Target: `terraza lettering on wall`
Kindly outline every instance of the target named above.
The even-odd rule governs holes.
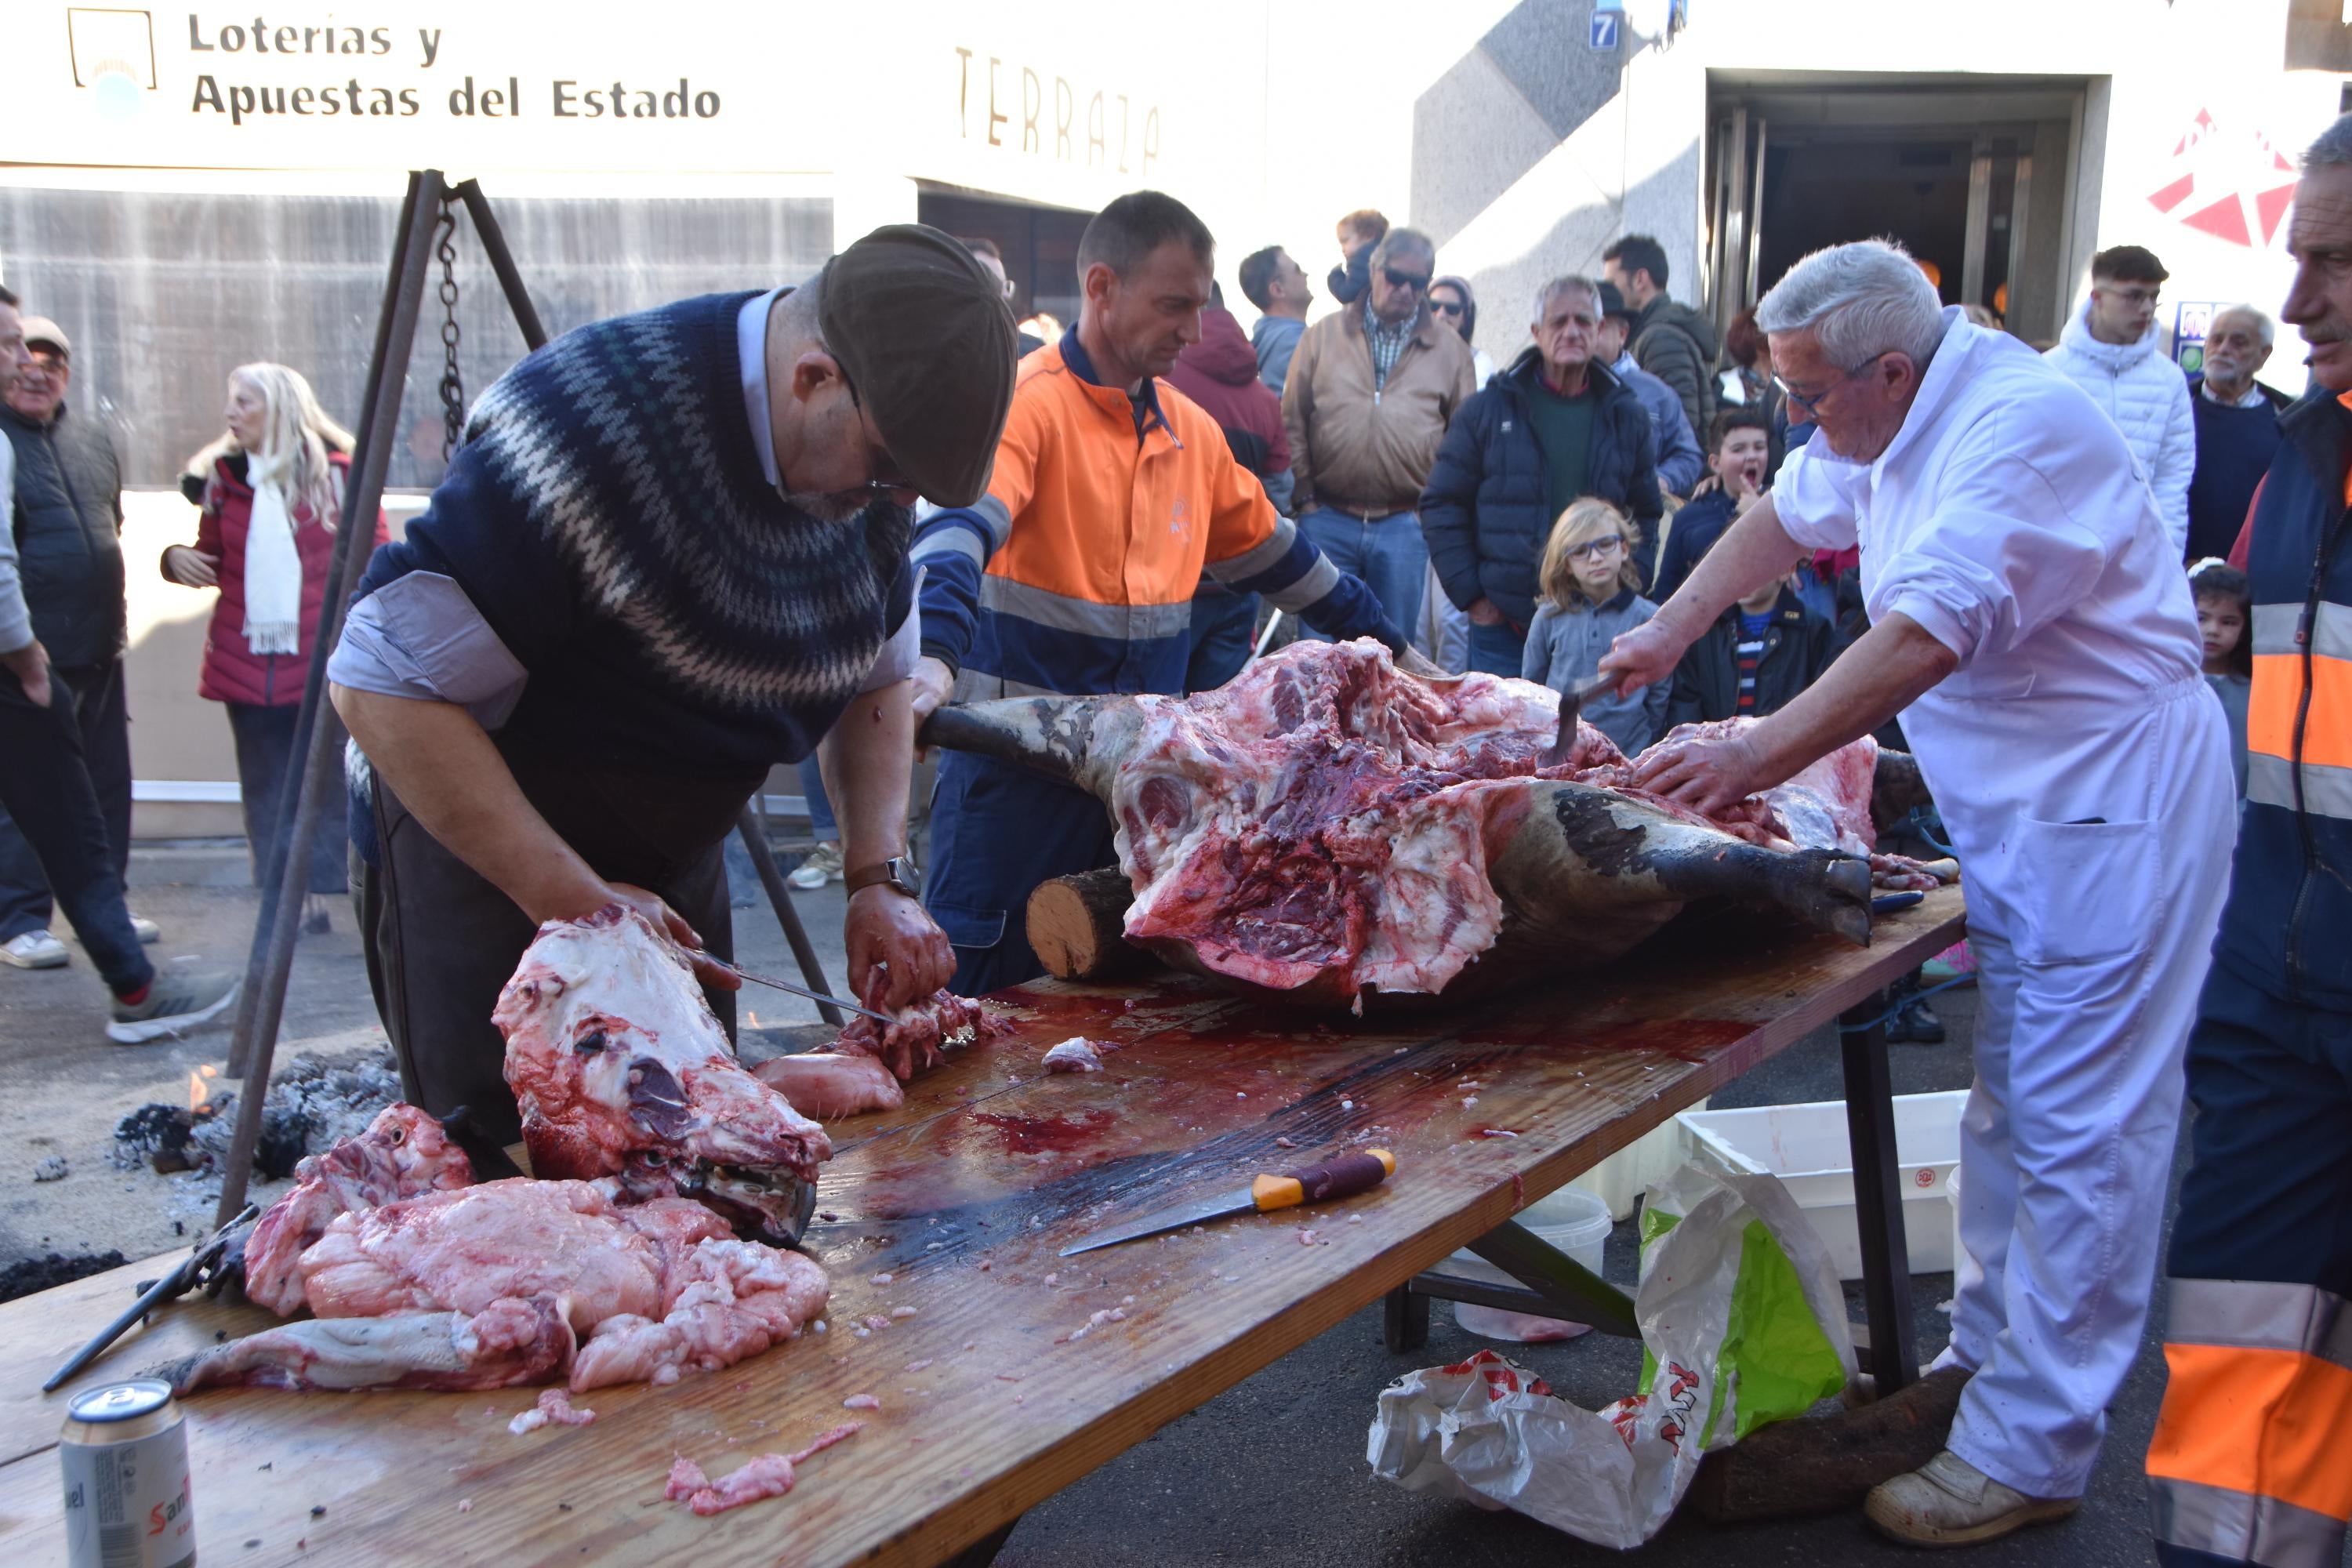
[[[354,74],[339,82],[240,79],[201,69],[195,74],[190,112],[223,115],[236,127],[259,118],[412,118],[436,109],[455,119],[511,120],[531,115],[519,76],[478,79],[470,73],[445,90],[365,81]],[[443,57],[443,28],[425,26],[409,29],[340,25],[278,24],[265,13],[227,22],[192,11],[187,17],[190,55],[236,57],[236,64],[275,77],[281,57],[302,59],[299,71],[320,57],[366,57],[430,71]],[[560,121],[709,121],[720,116],[721,95],[681,77],[672,85],[560,79],[534,84],[531,96],[545,105],[535,115]]]
[[[1037,69],[958,46],[960,79],[958,104],[960,138],[1028,154],[1123,174],[1149,174],[1160,155],[1160,119],[1157,104],[1136,105],[1127,93],[1098,87],[1089,95],[1059,74],[1048,79]]]

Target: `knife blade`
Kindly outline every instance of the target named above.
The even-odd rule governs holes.
[[[1395,1168],[1394,1155],[1383,1149],[1370,1149],[1294,1171],[1260,1174],[1247,1186],[1211,1198],[1162,1210],[1140,1220],[1105,1231],[1064,1248],[1058,1255],[1065,1258],[1238,1214],[1264,1212],[1353,1195],[1377,1187]]]
[[[1575,743],[1581,709],[1587,701],[1612,691],[1622,678],[1614,674],[1604,674],[1583,685],[1572,688],[1561,694],[1556,735],[1544,754],[1541,765],[1548,768],[1568,762]]]
[[[876,1020],[887,1026],[899,1022],[889,1015],[795,984],[751,973],[704,952],[695,956],[733,973],[740,979],[833,1005]]]

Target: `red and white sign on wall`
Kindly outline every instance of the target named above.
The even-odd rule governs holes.
[[[2298,182],[2294,161],[2268,135],[2250,123],[2230,123],[2201,109],[2173,149],[2164,183],[2148,195],[2149,204],[2181,224],[2230,243],[2252,248],[2269,248],[2278,237]]]

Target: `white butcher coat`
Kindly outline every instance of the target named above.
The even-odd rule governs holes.
[[[2182,1089],[2181,1059],[2228,881],[2235,809],[2224,716],[2203,679],[2194,605],[2175,548],[2116,426],[2079,389],[2015,338],[1969,325],[1956,308],[1945,310],[1946,334],[1899,433],[1874,464],[1839,459],[1820,435],[1790,456],[1773,492],[1782,526],[1801,545],[1861,548],[1861,584],[1873,622],[1905,614],[1958,655],[1959,668],[1901,717],[1963,865],[1971,942],[1980,971],[1974,1087],[1963,1118],[1960,1240],[1952,1342],[1938,1363],[1975,1367],[1948,1444],[1961,1458],[2032,1497],[2080,1496],[2102,1438],[2105,1410],[2136,1353],[2152,1283]]]

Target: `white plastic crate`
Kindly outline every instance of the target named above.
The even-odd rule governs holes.
[[[1759,1108],[1683,1112],[1677,1119],[1701,1162],[1730,1174],[1771,1173],[1782,1182],[1806,1215],[1845,1280],[1863,1277],[1846,1105],[1842,1100]],[[1947,1188],[1958,1159],[1958,1129],[1968,1090],[1895,1097],[1894,1118],[1909,1270],[1915,1273],[1947,1271],[1954,1268],[1953,1228]]]

